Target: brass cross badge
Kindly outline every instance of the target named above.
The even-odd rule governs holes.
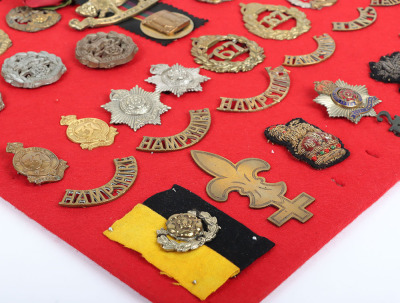
[[[300,35],[309,31],[311,27],[311,23],[303,12],[293,7],[289,8],[283,6],[267,5],[256,3],[249,3],[247,4],[241,4],[241,12],[243,15],[243,20],[245,23],[245,27],[252,33],[258,36],[266,39],[285,40],[289,40],[297,38]],[[296,26],[289,30],[277,29],[277,27],[292,19],[296,20]],[[260,19],[259,15],[267,13],[267,15]]]
[[[37,147],[23,148],[23,143],[7,143],[6,152],[14,153],[13,164],[18,173],[27,176],[29,182],[37,184],[60,181],[63,178],[65,169],[68,168],[67,162],[58,158],[55,154],[48,150],[43,148]]]
[[[85,118],[77,120],[76,115],[70,115],[68,116],[62,116],[60,121],[60,125],[68,125],[66,133],[69,140],[80,145],[82,149],[86,149],[91,150],[97,147],[104,146],[109,146],[114,142],[114,138],[118,133],[116,128],[108,126],[108,124],[100,119],[92,118]]]
[[[269,221],[279,227],[291,219],[296,219],[303,223],[309,220],[314,215],[304,208],[310,205],[315,199],[306,193],[302,193],[292,200],[284,196],[287,190],[285,182],[271,183],[267,183],[264,178],[257,176],[260,171],[268,171],[271,167],[266,161],[255,158],[250,158],[244,159],[235,164],[228,160],[218,155],[202,151],[193,150],[191,153],[193,159],[199,167],[214,177],[207,185],[206,190],[209,196],[214,200],[220,202],[225,202],[228,198],[228,194],[232,191],[238,191],[240,195],[247,196],[250,198],[250,207],[258,209],[273,206],[279,209],[268,218]]]

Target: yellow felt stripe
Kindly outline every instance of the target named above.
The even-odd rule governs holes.
[[[194,295],[203,300],[225,283],[227,279],[236,275],[240,272],[239,268],[227,259],[208,247],[203,246],[195,250],[183,253],[164,251],[156,241],[156,231],[165,226],[166,219],[151,209],[144,205],[138,204],[134,209],[112,225],[112,231],[106,230],[104,233],[108,238],[140,253],[149,262],[155,266],[162,272],[173,278]],[[196,284],[192,283],[196,280]]]

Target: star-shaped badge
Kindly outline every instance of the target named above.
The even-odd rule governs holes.
[[[374,96],[369,96],[367,88],[363,85],[350,85],[339,79],[334,83],[331,81],[326,80],[319,82],[315,82],[315,89],[320,95],[314,99],[314,102],[325,106],[330,117],[344,117],[357,124],[363,116],[376,116],[376,113],[373,107],[382,101]]]
[[[156,85],[155,92],[163,92],[168,91],[173,93],[178,97],[187,92],[194,91],[202,91],[201,83],[211,79],[210,78],[199,74],[200,68],[187,68],[177,64],[170,66],[166,64],[159,64],[151,66],[150,72],[155,75],[145,80],[146,81]]]
[[[148,92],[137,86],[136,86],[130,90],[112,90],[110,96],[111,102],[100,106],[111,113],[111,119],[110,123],[117,124],[127,124],[135,131],[143,126],[147,124],[155,124],[153,125],[161,124],[160,115],[166,112],[171,108],[160,102],[160,94],[156,92]]]

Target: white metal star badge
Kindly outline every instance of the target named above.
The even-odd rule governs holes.
[[[111,102],[100,106],[111,113],[111,119],[110,123],[117,124],[127,124],[135,131],[147,124],[155,124],[153,125],[161,124],[160,115],[166,112],[171,108],[160,102],[160,94],[157,92],[148,92],[137,86],[136,86],[130,90],[112,90],[110,96]]]
[[[201,83],[210,80],[210,78],[199,74],[200,68],[187,68],[177,64],[170,66],[166,64],[159,64],[157,65],[152,65],[150,72],[155,75],[145,80],[146,81],[156,85],[155,92],[161,92],[170,91],[178,97],[187,92],[194,91],[202,91]]]
[[[340,79],[333,83],[332,81],[324,80],[320,82],[315,82],[315,89],[320,95],[314,99],[314,102],[325,106],[330,117],[344,117],[357,124],[363,116],[376,116],[376,113],[373,107],[382,101],[374,96],[369,96],[367,88],[363,85],[350,85]]]

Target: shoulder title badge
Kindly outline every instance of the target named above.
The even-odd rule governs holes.
[[[17,172],[23,175],[27,176],[29,182],[37,184],[60,181],[63,178],[65,169],[68,168],[67,162],[58,158],[55,154],[48,150],[43,148],[37,147],[23,148],[23,143],[7,143],[6,152],[13,153],[15,154],[13,161],[13,165]]]
[[[377,15],[376,10],[372,7],[367,7],[365,8],[356,8],[359,12],[360,16],[356,19],[352,21],[346,22],[333,22],[333,31],[348,31],[359,30],[364,28],[370,25],[376,21]]]
[[[138,170],[136,160],[133,156],[119,159],[114,159],[114,163],[116,170],[114,176],[109,182],[102,186],[97,188],[86,190],[75,190],[67,189],[63,198],[59,205],[67,207],[87,207],[100,205],[108,203],[120,197],[128,191],[132,186],[136,178]]]
[[[255,158],[250,158],[244,159],[235,164],[228,160],[218,155],[202,151],[193,150],[191,153],[193,159],[200,168],[214,177],[207,185],[206,190],[209,196],[214,200],[220,202],[225,202],[228,198],[228,194],[232,191],[238,191],[240,195],[248,196],[250,200],[250,207],[258,209],[273,206],[279,209],[268,218],[269,221],[279,227],[291,219],[296,219],[303,223],[309,220],[314,215],[304,208],[310,205],[315,199],[306,193],[302,193],[292,200],[284,196],[287,190],[285,182],[271,183],[267,183],[264,178],[257,176],[260,171],[268,171],[271,167],[266,161]]]
[[[290,82],[289,71],[282,67],[283,66],[279,66],[272,70],[271,67],[267,67],[266,70],[270,78],[270,83],[266,91],[256,96],[242,99],[236,98],[232,98],[220,97],[221,101],[220,106],[216,109],[221,111],[236,112],[251,112],[260,111],[268,108],[280,102],[284,99],[288,92],[290,87]]]
[[[320,36],[314,36],[313,39],[317,42],[318,48],[313,52],[309,54],[292,56],[293,55],[286,55],[284,61],[283,65],[288,66],[303,66],[317,64],[326,60],[332,56],[335,50],[336,46],[335,42],[329,34],[324,34]]]
[[[400,0],[371,0],[370,6],[392,6],[400,4]]]
[[[209,109],[205,109],[197,110],[189,110],[190,118],[190,122],[187,128],[183,131],[175,135],[167,137],[152,137],[144,136],[140,144],[136,149],[141,151],[152,152],[167,152],[181,150],[187,148],[196,144],[206,135],[210,127],[211,123],[211,117]]]
[[[126,124],[132,128],[135,131],[147,124],[155,124],[153,125],[161,124],[160,115],[166,112],[171,108],[160,102],[160,94],[156,92],[148,92],[137,86],[136,86],[130,90],[112,90],[110,96],[111,102],[100,106],[111,113],[111,123],[116,124]]]
[[[344,148],[343,144],[340,139],[324,131],[300,118],[296,118],[284,124],[269,126],[265,131],[266,138],[272,142],[285,146],[290,152],[296,158],[307,163],[315,169],[324,169],[339,163],[347,158],[351,154],[348,150]]]
[[[169,217],[166,223],[166,229],[162,228],[157,231],[157,242],[161,245],[164,250],[169,251],[185,252],[196,249],[215,238],[220,227],[218,226],[216,217],[212,217],[208,212],[189,211],[186,213],[175,214]],[[167,237],[167,235],[173,237],[181,243]],[[203,228],[203,222],[206,227],[206,229]]]
[[[245,21],[245,27],[252,33],[258,36],[266,39],[285,40],[291,40],[310,30],[311,26],[311,22],[307,19],[305,14],[299,10],[293,7],[289,8],[282,6],[259,4],[261,3],[250,3],[248,4],[240,4],[244,23]],[[291,19],[295,19],[297,25],[289,30],[281,30],[275,28]],[[259,15],[266,12],[270,13],[259,21]]]
[[[110,68],[127,63],[133,59],[138,50],[137,46],[129,36],[111,31],[110,33],[99,32],[88,35],[78,42],[76,46],[75,55],[79,62],[91,68]]]
[[[197,38],[193,38],[191,53],[194,57],[194,61],[199,64],[205,69],[220,73],[229,72],[244,72],[252,70],[256,65],[260,63],[265,59],[264,50],[255,42],[241,36],[233,35],[228,35],[224,36],[220,35],[208,35]],[[232,61],[236,58],[248,52],[248,57],[242,61]],[[214,46],[220,42],[224,42],[222,45],[212,48]],[[209,54],[208,51],[212,51]]]
[[[117,129],[113,127],[109,127],[107,123],[99,119],[93,118],[84,118],[77,120],[76,115],[70,115],[68,116],[62,116],[61,118],[60,125],[68,125],[66,132],[68,139],[73,142],[80,144],[81,148],[91,150],[97,147],[103,146],[107,146],[111,145],[114,141],[114,137],[118,134]]]
[[[156,65],[152,65],[150,71],[154,76],[146,79],[145,81],[156,85],[155,92],[164,92],[168,91],[171,92],[178,97],[187,92],[198,91],[202,91],[201,83],[210,80],[210,78],[199,74],[200,68],[187,68],[177,64],[170,66],[166,64],[158,64]]]
[[[50,10],[39,10],[33,9],[27,6],[17,7],[13,9],[6,15],[6,19],[7,23],[10,27],[20,31],[29,32],[35,32],[43,30],[48,28],[56,24],[61,19],[61,15],[54,11]]]
[[[326,107],[330,117],[344,117],[357,124],[363,116],[376,116],[376,113],[373,107],[382,101],[374,96],[370,96],[366,87],[360,85],[352,86],[341,80],[337,80],[334,84],[332,81],[324,80],[325,81],[315,82],[315,91],[319,93],[318,97],[313,101]]]

